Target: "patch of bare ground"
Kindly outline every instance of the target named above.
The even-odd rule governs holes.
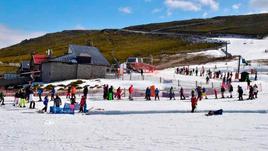
[[[228,61],[232,60],[236,57],[227,57],[229,58],[223,57],[217,57],[201,55],[196,55],[182,54],[178,54],[176,55],[169,56],[167,55],[162,55],[158,58],[160,59],[155,59],[154,61],[156,65],[156,68],[159,70],[167,68],[181,66],[185,66],[199,64],[203,64],[211,62]]]

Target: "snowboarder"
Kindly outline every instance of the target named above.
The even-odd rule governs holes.
[[[197,104],[198,99],[194,96],[191,98],[191,104],[192,108],[191,112],[193,113],[195,111]]]
[[[230,99],[231,98],[232,98],[233,87],[231,83],[229,86]]]
[[[155,90],[155,100],[158,99],[159,101],[159,89],[157,87]]]
[[[169,93],[170,100],[173,98],[175,101],[175,95],[173,87],[171,87]]]
[[[129,88],[129,100],[132,101],[133,99],[133,97],[134,89],[132,84]]]
[[[183,87],[181,87],[180,92],[180,98],[181,100],[185,100],[184,90]]]
[[[243,100],[243,91],[242,87],[238,85],[238,88],[239,100]]]

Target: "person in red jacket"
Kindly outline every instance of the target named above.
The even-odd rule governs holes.
[[[79,112],[82,113],[84,112],[84,107],[86,103],[86,97],[84,96],[82,96],[80,103],[80,107]]]
[[[133,98],[134,89],[132,84],[129,88],[129,100],[131,100],[132,102]]]
[[[71,98],[76,98],[75,93],[76,95],[76,87],[74,86],[72,86],[71,91]]]
[[[120,87],[119,86],[116,93],[116,97],[120,100],[121,100],[121,95],[122,91]]]
[[[191,104],[192,108],[191,112],[193,113],[196,108],[197,104],[197,100],[198,101],[196,97],[194,95],[191,99]]]

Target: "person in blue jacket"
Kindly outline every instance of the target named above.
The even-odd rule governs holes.
[[[39,98],[39,102],[43,101],[42,100],[42,96],[43,90],[40,86],[37,90],[37,91]]]
[[[149,87],[147,87],[145,92],[145,96],[146,100],[149,100],[147,101],[151,100],[150,95],[151,97],[151,92]]]
[[[49,100],[48,99],[48,95],[46,95],[43,102],[44,106],[44,108],[40,111],[47,112],[47,108]]]
[[[155,91],[155,100],[158,99],[159,101],[159,92],[160,92],[158,88],[156,88]]]

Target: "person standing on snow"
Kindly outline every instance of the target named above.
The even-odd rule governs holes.
[[[173,87],[171,87],[169,93],[170,100],[173,98],[175,101],[175,95]]]
[[[85,97],[86,100],[88,92],[88,87],[86,85],[85,87],[84,85],[83,94]]]
[[[50,90],[51,96],[51,101],[53,101],[55,96],[56,91],[54,86],[53,85],[51,92]]]
[[[155,100],[158,99],[159,101],[159,89],[157,87],[155,90]]]
[[[254,98],[257,98],[258,92],[258,86],[256,84],[253,86]]]
[[[76,93],[77,91],[75,86],[72,86],[71,89],[71,98],[76,98]]]
[[[103,88],[103,99],[106,100],[108,99],[108,92],[109,86],[105,84]]]
[[[47,108],[49,100],[48,99],[48,95],[46,95],[43,102],[44,106],[44,108],[40,111],[44,112],[47,112]]]
[[[218,98],[217,96],[218,92],[217,88],[214,88],[214,91],[215,99],[219,99]]]
[[[42,97],[43,89],[40,87],[38,87],[37,91],[39,98],[39,102],[42,102]]]
[[[71,86],[68,86],[67,92],[66,99],[70,99],[71,95]]]
[[[206,88],[204,86],[202,89],[202,95],[205,99],[209,99],[207,97],[206,91]]]
[[[222,98],[225,98],[224,93],[225,93],[225,89],[223,84],[221,87],[221,92]]]
[[[242,87],[238,85],[238,88],[239,100],[243,100],[243,91]]]
[[[181,100],[185,100],[184,90],[183,87],[181,87],[180,92],[180,98]]]
[[[119,86],[116,92],[116,96],[118,100],[121,100],[121,95],[122,91],[120,87]]]
[[[5,105],[4,100],[4,96],[3,92],[0,92],[0,101],[1,105]]]
[[[191,99],[191,104],[192,108],[191,112],[193,113],[195,111],[197,104],[198,100],[194,95]]]
[[[83,113],[84,111],[84,107],[86,103],[86,97],[84,96],[83,95],[80,102],[80,106],[79,113]]]
[[[108,91],[108,100],[114,100],[114,94],[113,90],[114,92],[113,86],[110,86],[109,90]]]
[[[249,88],[249,96],[248,100],[253,100],[254,98],[254,90],[253,86],[250,85]]]
[[[29,100],[30,104],[29,108],[31,109],[35,109],[35,101],[33,99],[34,95],[33,92],[32,88],[29,92]]]
[[[59,96],[57,94],[56,97],[54,100],[54,105],[57,107],[61,107],[59,106],[63,103],[62,102]]]
[[[149,87],[146,88],[145,97],[147,101],[151,100],[150,95],[151,97],[151,91]]]
[[[129,88],[129,100],[132,101],[133,99],[133,97],[134,89],[132,84]]]
[[[232,98],[233,88],[232,84],[230,84],[229,87],[230,98]]]

